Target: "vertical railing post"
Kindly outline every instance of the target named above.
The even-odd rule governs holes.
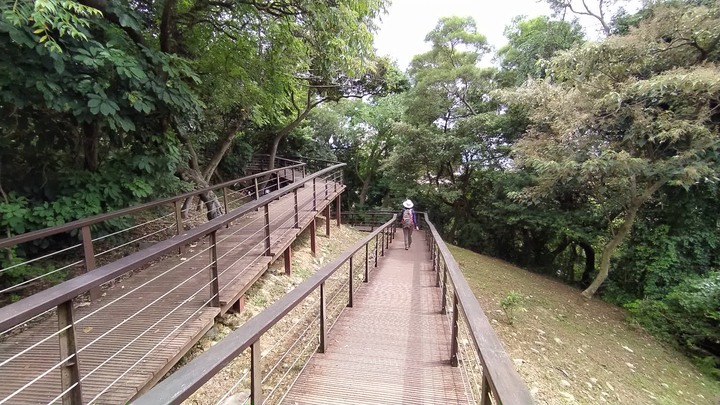
[[[453,295],[452,326],[451,347],[451,351],[450,362],[453,367],[458,367],[458,313],[459,312],[457,295],[455,292]]]
[[[381,256],[385,257],[384,256],[385,252],[385,229],[383,228],[381,232],[382,236],[381,237]]]
[[[390,233],[388,227],[386,227],[385,230],[386,235],[385,240],[385,249],[389,249],[389,245]]]
[[[375,240],[374,257],[374,267],[377,267],[378,263],[378,242],[379,234],[376,234]]]
[[[310,223],[310,236],[311,252],[314,257],[316,254],[317,247],[316,246],[316,218],[313,216]]]
[[[87,226],[83,226],[81,230],[83,249],[84,261],[86,269],[86,273],[96,268],[96,264],[93,244],[92,237],[89,225]],[[99,286],[93,288],[89,291],[91,300],[95,300],[100,298],[100,294],[101,290]]]
[[[329,198],[329,181],[326,177],[325,179],[325,200],[328,200]]]
[[[369,242],[365,244],[365,262],[364,277],[363,282],[367,283],[369,280]]]
[[[319,301],[320,309],[319,319],[320,323],[319,328],[319,342],[318,353],[325,353],[326,347],[326,319],[325,284],[323,281],[320,285],[319,293],[320,297]]]
[[[444,269],[443,274],[442,293],[441,310],[441,314],[446,314],[447,310],[446,306],[447,292],[447,266],[443,266]]]
[[[71,299],[58,305],[57,310],[59,336],[59,350],[60,358],[63,362],[61,366],[61,388],[62,392],[66,392],[62,398],[62,405],[83,405],[80,378],[79,365],[73,316],[73,304]]]
[[[351,254],[349,258],[349,294],[347,307],[353,307],[353,254]]]
[[[280,190],[281,188],[280,174],[279,171],[276,175],[277,181],[277,189]]]
[[[336,206],[336,221],[337,227],[340,227],[342,223],[341,220],[341,195],[338,195],[336,201],[337,201]]]
[[[250,399],[251,405],[258,405],[262,403],[262,381],[261,358],[261,353],[260,342],[259,339],[251,344],[251,386],[250,393],[251,397]]]
[[[436,275],[436,287],[440,287],[441,276],[441,272],[439,266],[433,266],[433,269]]]
[[[210,256],[211,264],[210,268],[211,282],[211,298],[208,306],[215,307],[220,307],[219,289],[218,270],[217,238],[217,231],[212,231],[209,236],[210,240]]]
[[[270,236],[271,234],[270,225],[269,206],[267,203],[264,207],[265,227],[265,246],[266,250],[265,255],[267,256],[271,256],[271,245]]]
[[[296,187],[293,191],[294,197],[294,218],[295,222],[294,226],[295,228],[299,228],[299,215],[298,194],[298,190]]]
[[[317,177],[314,177],[313,180],[313,211],[317,211],[317,201],[316,194],[317,196],[316,189],[316,181]]]
[[[258,177],[255,177],[254,180],[255,197],[255,201],[256,200],[260,198],[259,192],[259,188]]]
[[[176,222],[176,235],[179,235],[184,231],[182,217],[182,212],[181,201],[177,199],[174,203],[175,214]],[[178,249],[178,253],[181,254],[183,253],[183,248],[181,245]]]
[[[330,226],[330,204],[328,204],[325,209],[325,228],[326,237],[330,237],[330,231],[331,233]]]
[[[224,214],[227,214],[228,212],[228,204],[227,187],[223,187],[222,190],[224,205]],[[228,227],[229,227],[230,224],[229,223],[225,226]]]

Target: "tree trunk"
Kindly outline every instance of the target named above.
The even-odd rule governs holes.
[[[223,208],[214,192],[210,191],[199,193],[199,198],[204,204],[207,210],[207,217],[209,221],[224,214]],[[199,188],[205,188],[210,187],[208,183],[199,171],[192,169],[187,169],[183,172],[183,176],[189,181],[193,181]],[[191,205],[186,201],[184,208],[189,207]]]
[[[84,165],[85,169],[95,172],[99,167],[99,127],[96,121],[91,121],[93,122],[83,124],[83,143]]]
[[[609,273],[610,260],[616,249],[629,233],[639,209],[643,202],[636,198],[631,204],[624,216],[623,223],[610,241],[604,246],[602,254],[599,272],[589,287],[582,292],[582,295],[587,298],[592,298],[598,289],[606,279]]]
[[[589,287],[581,293],[585,298],[592,298],[598,289],[608,276],[611,257],[615,250],[630,232],[637,214],[640,208],[662,185],[666,183],[666,180],[659,180],[652,184],[640,195],[635,195],[631,200],[627,211],[624,216],[623,223],[614,236],[605,246],[602,253],[599,272]],[[635,180],[633,177],[631,180],[634,189]]]
[[[362,185],[361,190],[359,194],[359,198],[360,204],[364,206],[367,200],[369,189],[372,179],[373,175],[373,171],[369,171],[369,172],[365,179],[362,179]]]
[[[585,255],[585,268],[581,276],[580,285],[584,288],[590,285],[592,275],[595,271],[595,251],[589,243],[582,241],[576,241],[577,245],[581,247],[584,251]]]

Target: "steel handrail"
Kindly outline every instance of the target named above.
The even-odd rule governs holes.
[[[139,398],[131,403],[135,405],[179,404],[188,397],[244,351],[256,343],[261,337],[266,332],[308,296],[316,290],[358,251],[367,245],[382,232],[391,232],[395,224],[396,214],[390,220],[347,250],[338,257],[317,271],[305,281],[283,296],[277,301],[224,338],[201,355],[176,371]],[[384,238],[391,236],[384,234]]]
[[[319,177],[342,168],[346,164],[342,163],[327,168],[312,174],[295,183],[261,197],[217,218],[181,234],[157,243],[147,248],[90,271],[86,273],[23,299],[19,301],[0,308],[0,332],[5,331],[38,315],[97,287],[128,272],[138,269],[163,255],[176,251],[181,247],[207,236],[247,213],[264,206],[281,197],[292,192]]]
[[[424,217],[428,230],[443,259],[447,273],[455,291],[455,311],[459,309],[464,313],[473,344],[479,356],[483,369],[483,395],[487,395],[486,387],[490,388],[496,401],[503,404],[526,405],[534,404],[531,394],[515,369],[477,299],[462,273],[459,266],[435,227],[430,221],[427,212]]]
[[[0,248],[5,248],[63,233],[89,226],[115,218],[128,215],[151,208],[184,200],[188,198],[204,193],[233,185],[244,181],[251,180],[286,170],[292,170],[304,167],[307,163],[297,162],[297,164],[290,166],[280,167],[275,169],[225,182],[201,189],[195,190],[182,194],[153,201],[129,207],[106,213],[84,218],[53,227],[38,230],[7,238],[0,239]],[[290,159],[278,158],[285,160]]]

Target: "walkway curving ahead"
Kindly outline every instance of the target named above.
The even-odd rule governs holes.
[[[204,334],[213,324],[215,317],[229,309],[280,254],[288,248],[301,230],[314,223],[314,218],[343,192],[345,186],[325,179],[318,179],[316,192],[311,184],[298,190],[298,227],[295,227],[295,196],[291,193],[270,204],[267,214],[262,210],[241,217],[217,233],[219,306],[208,305],[211,298],[209,238],[186,248],[182,255],[170,255],[128,278],[117,280],[96,303],[77,305],[74,310],[75,325],[83,403],[123,404],[161,379],[166,373]],[[36,404],[59,403],[61,394],[60,359],[57,335],[58,317],[52,316],[0,341],[0,404]],[[272,256],[263,255],[266,241],[264,223],[266,215],[270,218],[270,248]],[[318,199],[314,210],[312,204],[314,192]]]
[[[409,250],[404,250],[402,239],[395,239],[379,267],[371,273],[370,282],[359,289],[354,298],[354,307],[344,311],[328,335],[327,351],[314,355],[284,400],[285,404],[461,404],[471,403],[466,397],[460,370],[450,365],[450,326],[446,316],[440,314],[441,290],[435,287],[435,278],[429,251],[422,232],[415,232],[413,244]]]

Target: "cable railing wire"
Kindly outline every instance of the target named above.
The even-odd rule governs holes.
[[[55,269],[32,278],[16,284],[7,288],[0,290],[0,294],[13,290],[14,290],[18,287],[29,284],[33,282],[41,279],[56,273],[60,272],[79,265],[84,261],[80,260],[75,262],[74,262],[59,268]]]
[[[46,259],[58,254],[63,253],[68,251],[82,246],[82,244],[76,244],[57,251],[35,258],[19,263],[5,267],[0,270],[0,275],[2,273],[19,267],[28,265],[38,261]]]

